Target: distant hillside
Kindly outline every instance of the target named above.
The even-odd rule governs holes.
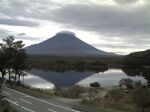
[[[127,65],[133,65],[144,66],[142,65],[146,66],[150,66],[150,50],[146,50],[146,51],[137,52],[133,53],[128,54],[130,55],[125,56],[124,60],[123,61],[124,64]]]
[[[72,57],[114,57],[118,56],[118,55],[100,50],[99,50],[92,46],[84,42],[77,37],[76,37],[74,33],[66,31],[65,31],[57,33],[54,37],[53,35],[53,37],[38,44],[32,45],[28,47],[25,48],[25,49],[29,55],[40,55],[55,56],[70,57],[74,56]]]

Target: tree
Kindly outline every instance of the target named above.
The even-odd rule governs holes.
[[[6,68],[8,69],[9,77],[9,81],[10,79],[11,71],[13,62],[13,58],[12,58],[15,52],[13,51],[15,50],[14,47],[14,37],[12,36],[10,36],[5,39],[3,39],[3,43],[0,44],[1,47],[1,51],[6,55],[1,57],[3,57],[3,58],[7,57],[7,60],[6,65],[7,63]]]
[[[94,89],[95,94],[98,93],[98,90],[101,86],[102,85],[97,82],[93,82],[95,83],[90,83],[90,87]]]
[[[90,87],[92,87],[96,89],[100,88],[102,86],[97,82],[93,82],[95,83],[90,83]]]
[[[93,98],[98,92],[98,90],[101,86],[102,85],[97,82],[93,82],[95,83],[90,83],[90,87],[89,92],[90,104],[92,100],[92,96]]]
[[[27,55],[23,49],[21,49],[17,51],[16,52],[14,59],[14,62],[12,68],[13,66],[13,71],[15,74],[15,79],[14,83],[16,81],[16,77],[18,74],[18,82],[20,82],[20,76],[25,74],[22,72],[27,68],[26,61]]]
[[[16,77],[18,76],[18,82],[20,81],[20,77],[23,73],[24,76],[23,71],[24,70],[25,70],[27,66],[26,65],[26,61],[27,55],[24,49],[23,48],[24,46],[23,41],[15,41],[14,37],[12,36],[7,37],[9,38],[3,39],[3,43],[0,44],[2,53],[4,53],[4,55],[1,57],[4,58],[4,56],[5,54],[5,56],[7,59],[8,60],[4,63],[6,63],[5,70],[8,69],[9,76],[9,80],[10,78],[11,72],[15,73],[15,77],[14,82],[16,81]]]
[[[0,51],[0,71],[2,75],[2,77],[3,79],[6,74],[6,70],[7,62],[7,57],[6,57],[4,52]]]

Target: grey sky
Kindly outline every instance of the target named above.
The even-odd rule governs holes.
[[[131,52],[142,50],[149,49],[150,45],[150,2],[149,0],[0,0],[0,36],[7,32],[21,33],[25,33],[27,35],[18,35],[25,40],[31,40],[33,41],[36,36],[37,38],[35,42],[49,38],[44,36],[52,35],[50,33],[57,33],[57,29],[62,30],[70,30],[82,37],[83,40],[91,44],[100,49],[112,52],[122,52],[125,54]],[[50,28],[49,33],[45,31],[46,28]],[[83,36],[83,32],[86,32],[87,35]],[[41,31],[41,35],[37,30]],[[49,24],[50,21],[53,25]],[[94,40],[98,39],[99,42]],[[93,42],[89,41],[93,39]],[[56,27],[54,31],[54,27]]]
[[[5,19],[7,18],[3,19],[0,19],[0,24],[3,25],[17,26],[26,26],[31,27],[38,26],[38,23],[29,21],[27,20],[11,19]]]

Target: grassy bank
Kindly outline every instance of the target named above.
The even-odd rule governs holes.
[[[81,103],[82,104],[92,106],[90,105],[103,108],[109,108],[115,110],[119,110],[125,112],[150,112],[150,88],[149,88],[145,86],[141,85],[139,86],[129,90],[119,89],[121,88],[115,88],[109,91],[105,96],[106,97],[101,97],[90,99],[83,99]]]

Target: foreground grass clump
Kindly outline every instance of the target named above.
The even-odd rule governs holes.
[[[59,87],[56,87],[55,90],[54,94],[57,96],[62,96],[63,97],[77,99],[75,98],[80,98],[81,96],[80,97],[81,94],[86,92],[88,90],[86,88],[78,86],[77,84],[76,86],[74,86],[67,88],[63,89]]]
[[[16,111],[9,106],[11,105],[7,104],[9,103],[3,100],[5,97],[1,95],[0,96],[0,112],[18,112]]]
[[[104,108],[108,108],[112,109],[121,110],[125,112],[150,112],[150,88],[146,87],[148,86],[141,85],[139,85],[134,88],[129,90],[119,89],[121,88],[115,88],[109,91],[105,96],[106,97],[93,98],[93,100],[85,99],[83,99],[81,103],[84,104],[88,105],[92,105]]]

